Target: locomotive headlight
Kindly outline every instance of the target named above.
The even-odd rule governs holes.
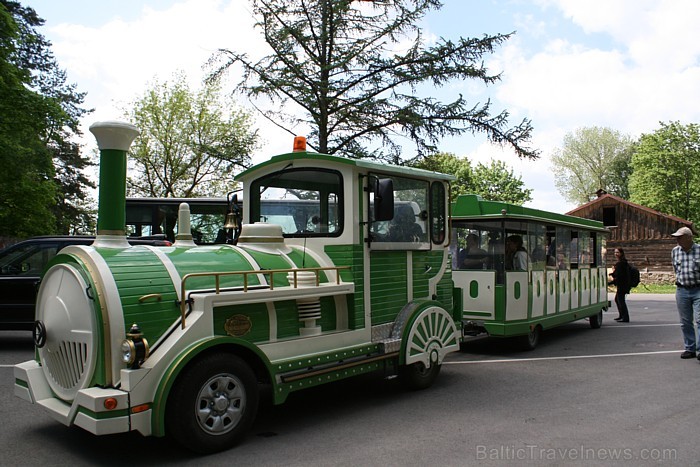
[[[127,338],[122,341],[121,346],[122,360],[130,369],[138,369],[149,355],[149,348],[147,340],[144,338],[137,324],[133,324],[127,334]]]
[[[136,351],[134,343],[131,339],[124,339],[121,344],[122,360],[125,363],[129,366],[134,363]]]

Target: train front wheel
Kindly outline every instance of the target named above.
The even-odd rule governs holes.
[[[181,373],[174,385],[167,403],[165,423],[168,435],[189,449],[201,453],[212,453],[231,448],[243,438],[251,427],[257,413],[259,394],[255,376],[249,366],[237,356],[228,354],[211,354],[193,363]]]

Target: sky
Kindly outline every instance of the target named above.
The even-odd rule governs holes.
[[[442,140],[439,149],[469,159],[473,165],[502,159],[533,193],[529,207],[563,213],[577,206],[564,200],[555,187],[550,157],[562,144],[565,135],[585,126],[609,127],[635,139],[660,128],[660,122],[699,123],[700,117],[700,42],[696,19],[700,17],[700,1],[690,0],[443,0],[443,8],[429,13],[420,25],[427,40],[516,33],[492,54],[482,57],[491,74],[501,73],[500,82],[487,86],[477,80],[453,82],[430,93],[447,103],[461,94],[474,105],[491,100],[493,112],[509,111],[511,126],[530,118],[534,129],[531,145],[540,151],[539,160],[519,160],[512,150],[492,145],[480,134]],[[263,57],[267,47],[255,28],[247,0],[18,0],[25,6],[30,6],[47,22],[38,30],[51,42],[55,57],[79,92],[87,92],[85,107],[95,110],[83,120],[86,152],[97,147],[87,129],[94,121],[123,120],[123,110],[141,96],[152,82],[171,80],[176,72],[185,72],[193,89],[198,89],[206,73],[203,66],[218,48],[228,48]],[[263,145],[253,157],[255,163],[291,149],[291,138],[260,118],[256,119]],[[238,103],[244,108],[252,108],[242,98]],[[234,84],[238,76],[231,75],[226,82]]]

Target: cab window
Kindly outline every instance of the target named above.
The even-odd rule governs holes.
[[[428,207],[429,185],[427,181],[393,176],[393,183],[394,209],[392,219],[379,221],[370,220],[370,233],[371,245],[373,249],[408,249],[413,250],[430,248],[429,233],[429,220]],[[374,202],[372,190],[370,190],[369,204],[370,208],[370,219],[373,219],[373,208]]]
[[[273,223],[281,226],[285,237],[324,236],[337,236],[342,233],[343,225],[342,205],[343,201],[342,184],[342,176],[337,171],[318,169],[290,169],[274,173],[253,182],[250,189],[250,221]]]

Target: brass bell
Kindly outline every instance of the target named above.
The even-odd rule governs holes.
[[[233,212],[229,212],[226,216],[224,227],[224,229],[230,229],[237,230],[239,226],[237,217]]]

